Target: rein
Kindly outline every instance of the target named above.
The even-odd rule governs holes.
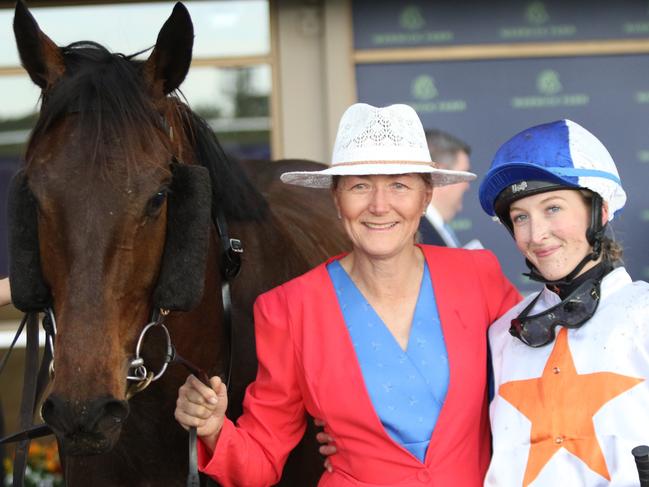
[[[2,372],[17,341],[23,330],[27,327],[27,337],[23,392],[20,410],[20,425],[22,431],[0,438],[0,445],[9,443],[18,442],[14,462],[13,487],[23,487],[29,442],[33,439],[54,434],[48,424],[32,425],[36,407],[45,388],[54,374],[54,342],[56,334],[56,322],[53,310],[47,307],[44,311],[42,323],[46,336],[44,353],[39,366],[38,361],[38,332],[39,326],[38,313],[25,313],[10,346],[0,362],[0,373]],[[126,399],[130,400],[133,396],[147,388],[152,382],[161,378],[170,364],[181,364],[206,385],[210,385],[207,373],[177,353],[164,320],[170,311],[162,309],[153,311],[151,321],[143,328],[137,342],[134,359],[129,363],[129,372],[126,378],[132,382],[127,389]],[[241,256],[244,247],[239,239],[229,238],[225,216],[221,209],[214,220],[221,244],[222,252],[221,261],[223,322],[230,349],[224,383],[229,388],[233,361],[232,352],[233,327],[232,322],[230,281],[239,274],[241,267]],[[164,362],[158,373],[148,370],[140,353],[145,336],[150,330],[162,328],[166,341]],[[189,429],[189,469],[187,481],[187,487],[200,487],[200,480],[198,469],[196,427]],[[38,367],[38,374],[34,373]]]
[[[27,329],[25,364],[22,396],[19,417],[19,427],[23,429],[18,433],[0,439],[0,444],[17,442],[14,464],[12,487],[23,487],[27,461],[27,456],[29,444],[31,439],[53,434],[48,424],[33,426],[33,419],[36,407],[46,386],[49,382],[52,362],[55,324],[52,310],[47,308],[43,320],[43,327],[46,333],[45,350],[39,366],[38,358],[39,344],[39,324],[38,313],[25,313],[11,344],[0,363],[0,374],[5,367],[19,337],[24,329]]]
[[[223,312],[223,323],[225,327],[230,349],[225,377],[225,385],[229,390],[233,361],[233,332],[231,308],[232,304],[230,288],[230,281],[239,274],[241,267],[241,255],[243,251],[242,242],[238,239],[229,238],[224,212],[220,208],[215,222],[222,249],[222,260],[221,264],[222,284],[221,288]],[[197,437],[197,431],[195,427],[189,427],[189,469],[187,483],[187,487],[200,487],[200,480],[198,470]],[[191,372],[209,388],[209,378],[205,372],[199,369],[193,370],[188,367]],[[182,359],[183,365],[188,366],[187,362]]]

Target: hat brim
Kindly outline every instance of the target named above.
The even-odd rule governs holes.
[[[320,171],[296,171],[283,173],[280,178],[284,183],[313,188],[330,188],[332,181],[332,176],[350,176],[411,174],[409,173],[430,174],[434,186],[442,186],[471,181],[476,179],[476,175],[469,172],[439,169],[427,164],[417,163],[387,163],[371,162],[370,163],[343,165],[345,164],[335,165]]]

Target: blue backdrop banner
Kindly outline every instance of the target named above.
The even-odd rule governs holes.
[[[479,178],[465,196],[464,209],[452,223],[461,240],[480,239],[486,247],[495,251],[509,277],[524,292],[537,288],[536,284],[527,282],[520,274],[527,269],[506,230],[483,213],[478,204],[477,191],[479,180],[486,172],[498,147],[509,138],[527,127],[564,118],[572,119],[587,128],[603,141],[618,165],[623,185],[629,197],[625,209],[613,223],[614,235],[625,247],[625,263],[635,279],[649,280],[649,197],[646,192],[649,181],[649,56],[644,55],[567,58],[357,65],[356,72],[359,101],[377,105],[407,103],[417,110],[426,128],[438,128],[451,133],[468,142],[473,148],[472,165]]]

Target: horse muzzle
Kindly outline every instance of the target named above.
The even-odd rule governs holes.
[[[66,455],[92,455],[104,453],[112,449],[119,437],[122,425],[129,412],[128,402],[110,397],[105,397],[88,401],[78,401],[65,399],[52,393],[44,403],[42,409],[42,416],[45,421],[52,429],[61,443]]]

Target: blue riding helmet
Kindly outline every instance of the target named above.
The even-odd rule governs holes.
[[[558,121],[535,126],[517,134],[500,147],[495,156],[491,166],[479,188],[480,203],[485,212],[492,216],[496,215],[496,202],[501,194],[508,190],[508,203],[533,194],[562,188],[587,189],[597,194],[609,205],[609,222],[626,203],[626,195],[623,189],[615,163],[604,145],[590,132],[575,122],[563,119]]]

